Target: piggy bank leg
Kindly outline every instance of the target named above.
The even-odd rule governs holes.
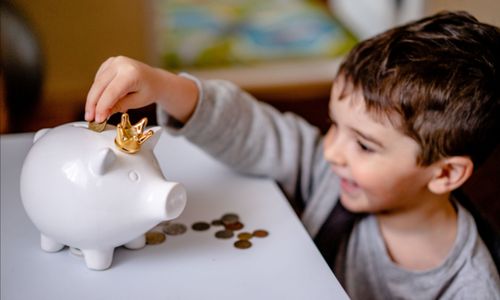
[[[43,234],[41,234],[41,247],[44,251],[51,252],[56,252],[61,250],[64,246],[64,244],[59,243],[54,240],[53,239],[48,237]]]
[[[146,244],[146,242],[145,235],[142,235],[137,238],[123,245],[125,247],[129,249],[133,249],[134,250],[143,248]]]
[[[110,267],[113,259],[114,247],[109,249],[81,249],[86,264],[89,269],[98,270],[104,270]]]
[[[83,256],[83,254],[81,250],[77,248],[73,247],[70,247],[70,251],[73,255],[78,256]]]

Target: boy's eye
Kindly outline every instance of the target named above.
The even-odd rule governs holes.
[[[374,152],[374,150],[373,149],[362,142],[361,141],[357,141],[358,145],[362,151],[367,152]]]

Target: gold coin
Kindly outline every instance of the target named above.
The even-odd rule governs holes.
[[[104,122],[99,123],[92,121],[88,122],[88,128],[93,131],[97,132],[101,132],[105,129],[107,122],[107,120],[103,121]]]
[[[246,249],[251,247],[252,245],[252,243],[250,241],[246,240],[239,240],[234,243],[234,246],[239,249]]]
[[[261,230],[256,230],[253,232],[253,236],[255,237],[264,238],[262,237],[267,237],[269,235],[268,231],[260,229]]]
[[[231,224],[235,223],[239,221],[239,216],[237,214],[231,213],[229,213],[222,216],[221,221],[225,224],[223,225]]]
[[[169,224],[165,224],[162,228],[163,232],[168,235],[177,235],[184,234],[187,230],[187,226],[181,223],[167,223]]]
[[[234,235],[233,231],[229,230],[220,230],[215,233],[215,237],[222,239],[228,239],[234,236]]]
[[[228,224],[224,224],[226,229],[235,231],[240,230],[245,226],[240,222],[238,220],[237,222]]]
[[[164,234],[160,232],[154,231],[150,231],[146,233],[146,244],[150,245],[154,245],[159,244],[164,242],[166,238]]]
[[[197,222],[193,224],[192,225],[192,229],[196,231],[204,231],[209,229],[211,225],[205,222]]]
[[[254,236],[250,233],[246,232],[241,232],[243,233],[239,233],[237,237],[239,238],[237,239],[244,240],[248,240],[252,238]]]

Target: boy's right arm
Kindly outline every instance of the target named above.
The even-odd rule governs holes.
[[[125,57],[119,56],[109,58],[100,67],[97,72],[93,83],[89,91],[85,107],[85,120],[90,121],[102,122],[115,112],[124,112],[130,109],[143,107],[156,102],[167,113],[183,123],[187,122],[193,113],[198,100],[198,88],[193,81],[158,68],[154,68],[138,61]]]

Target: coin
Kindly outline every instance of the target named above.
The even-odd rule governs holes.
[[[236,230],[241,230],[244,226],[241,222],[237,221],[238,222],[227,224],[225,224],[225,228],[229,230],[238,231]]]
[[[230,224],[231,224],[235,223],[239,221],[239,216],[236,214],[232,213],[228,213],[224,215],[223,215],[221,219],[221,220],[225,225]]]
[[[170,221],[163,221],[159,223],[158,222],[157,226],[161,226],[162,227],[167,225],[172,222]]]
[[[214,219],[211,223],[211,225],[216,226],[222,226],[223,224],[223,222],[219,219],[215,220]]]
[[[234,235],[233,231],[229,230],[220,230],[215,233],[215,237],[222,239],[227,239],[233,237]]]
[[[92,121],[88,122],[88,128],[93,131],[97,132],[101,132],[105,129],[107,122],[107,120],[104,121],[100,123],[96,123],[98,122]]]
[[[260,229],[259,230],[255,230],[253,233],[253,236],[255,237],[264,238],[262,237],[267,237],[269,235],[268,231]]]
[[[201,222],[197,222],[193,224],[192,225],[192,229],[196,231],[204,231],[209,229],[210,228],[210,224],[206,223],[207,222],[203,222],[199,221]]]
[[[243,240],[248,240],[252,238],[254,236],[250,233],[246,232],[243,232],[238,234],[238,239]]]
[[[181,223],[167,223],[169,224],[165,224],[162,228],[163,232],[168,235],[179,235],[185,233],[187,229],[186,225],[185,225]]]
[[[251,247],[252,245],[252,243],[250,241],[246,240],[239,240],[234,243],[234,246],[239,249],[246,249]]]
[[[160,232],[156,231],[150,231],[146,233],[146,244],[150,245],[154,245],[159,244],[164,242],[166,238],[164,234]]]

